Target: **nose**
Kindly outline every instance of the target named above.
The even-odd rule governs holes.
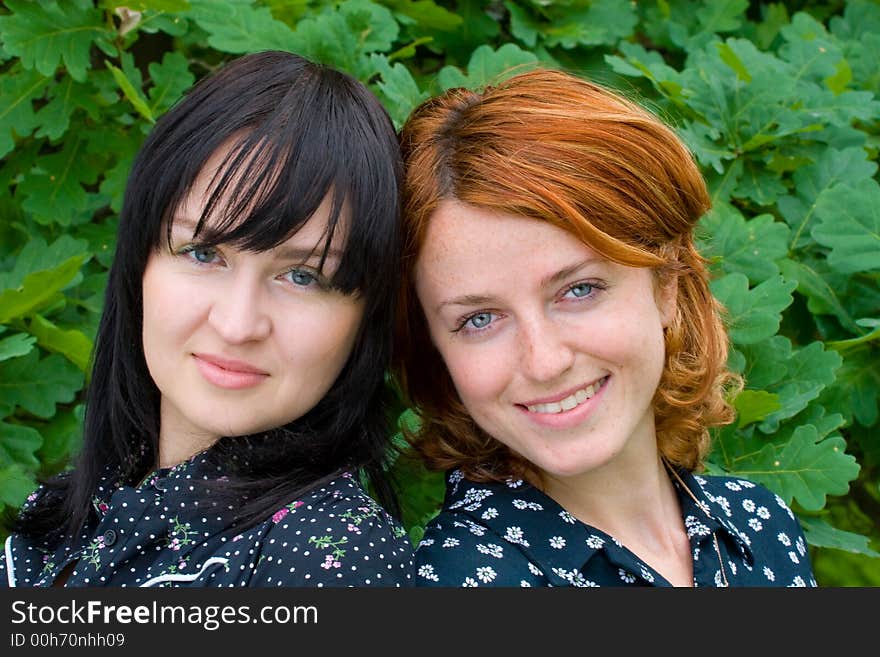
[[[272,329],[271,319],[266,309],[265,291],[259,281],[243,272],[238,272],[214,291],[215,296],[208,317],[208,322],[219,335],[229,344],[241,344],[264,339],[268,337]]]
[[[543,314],[520,323],[519,338],[522,365],[525,376],[537,382],[551,382],[558,378],[569,370],[574,362],[575,353],[570,344],[564,328],[558,325]]]

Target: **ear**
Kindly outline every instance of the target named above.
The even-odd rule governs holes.
[[[676,317],[677,311],[678,285],[678,276],[675,274],[670,274],[664,281],[658,283],[655,296],[661,320],[661,324],[664,329],[670,326]]]

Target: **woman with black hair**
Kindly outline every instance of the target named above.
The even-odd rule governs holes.
[[[383,108],[364,86],[346,74],[282,51],[241,56],[204,79],[156,123],[137,156],[128,182],[87,391],[83,446],[72,469],[44,483],[28,498],[0,557],[0,581],[11,586],[405,586],[412,584],[412,548],[397,519],[393,493],[383,475],[391,431],[383,410],[399,252],[399,157],[394,129]],[[368,483],[379,502],[365,492]]]

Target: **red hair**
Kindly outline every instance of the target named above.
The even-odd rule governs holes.
[[[404,248],[402,294],[396,322],[395,376],[422,422],[419,430],[407,436],[432,469],[459,468],[473,480],[499,480],[533,471],[533,466],[486,433],[470,418],[432,341],[414,288],[414,271],[431,218],[441,201],[451,199],[498,212],[532,218],[562,228],[605,257],[622,265],[653,268],[660,284],[677,284],[677,315],[665,331],[666,361],[654,402],[659,452],[670,462],[694,471],[700,469],[709,447],[709,427],[730,423],[735,415],[725,396],[728,386],[741,385],[738,378],[726,369],[728,339],[721,318],[721,306],[709,291],[706,263],[694,247],[692,229],[711,205],[705,183],[689,151],[671,129],[645,109],[614,92],[565,72],[539,69],[515,76],[480,93],[458,87],[420,104],[401,129],[401,144],[404,161]]]

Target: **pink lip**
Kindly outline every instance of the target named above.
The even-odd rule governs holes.
[[[529,411],[526,405],[516,405],[517,409],[532,423],[551,429],[566,429],[575,427],[586,421],[597,409],[602,400],[611,380],[610,375],[592,397],[572,409],[558,413],[539,413]],[[550,403],[558,401],[587,386],[584,385],[573,389],[561,396],[556,396],[545,401],[532,401],[527,405],[534,405],[540,403]]]
[[[246,362],[209,354],[193,353],[193,357],[202,376],[210,383],[219,387],[229,389],[241,389],[256,386],[268,377],[269,373]]]
[[[573,387],[563,392],[550,397],[541,398],[522,402],[521,406],[533,406],[539,404],[553,403],[558,402],[585,388],[590,385],[592,385],[603,378],[604,376],[593,381]]]

